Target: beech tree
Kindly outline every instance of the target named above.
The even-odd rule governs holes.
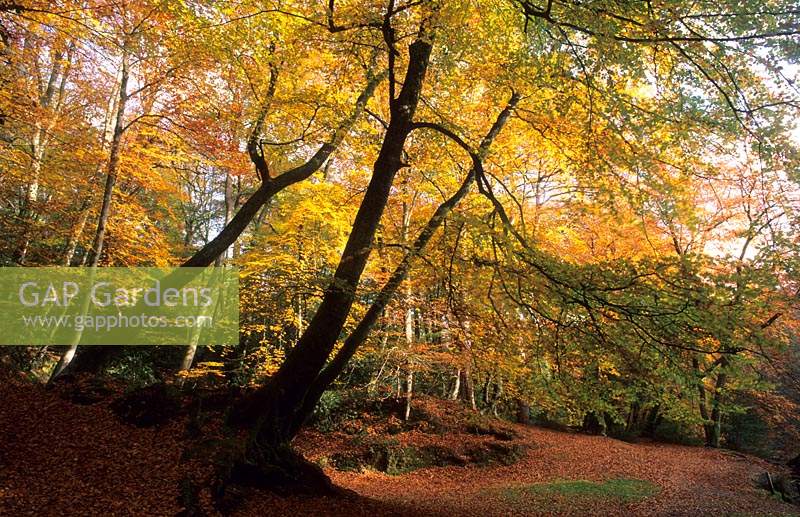
[[[394,176],[403,164],[403,150],[410,132],[424,128],[438,131],[470,153],[482,193],[488,196],[506,228],[526,248],[531,249],[525,237],[516,229],[492,191],[492,186],[483,172],[480,157],[454,133],[438,124],[413,121],[436,40],[436,27],[441,13],[436,5],[423,5],[414,41],[409,45],[406,75],[395,97],[396,32],[393,26],[396,6],[390,1],[381,29],[389,51],[389,119],[371,179],[353,224],[352,231],[333,279],[308,326],[275,374],[265,386],[257,390],[235,414],[235,419],[253,425],[253,436],[239,469],[271,474],[273,482],[311,482],[318,490],[320,482],[308,481],[309,473],[315,470],[297,458],[290,450],[289,443],[322,391],[311,389],[317,383],[324,385],[326,376],[322,374],[352,305],[378,223],[389,197]],[[628,43],[655,46],[662,44],[671,48],[669,59],[699,69],[729,109],[729,115],[749,131],[732,96],[707,67],[682,46],[685,42],[713,43],[720,46],[727,42],[760,40],[794,34],[792,30],[768,29],[763,33],[734,36],[720,36],[714,33],[700,34],[685,20],[677,16],[681,27],[688,27],[688,33],[674,27],[671,19],[659,18],[657,13],[647,10],[636,14],[647,19],[647,23],[602,9],[589,9],[589,13],[611,26],[578,25],[571,17],[586,21],[580,11],[550,3],[542,9],[526,2],[521,4],[527,29],[531,21],[541,20],[560,33],[567,45],[576,46],[567,29],[605,46],[614,41],[623,49]],[[564,283],[540,266],[538,271],[564,287]],[[584,66],[582,51],[575,51],[576,63]],[[331,4],[328,14],[331,27],[334,10]],[[725,29],[734,30],[736,26],[725,23]],[[592,75],[584,78],[591,88]],[[619,128],[620,138],[624,139],[624,128]],[[744,94],[736,85],[737,94]],[[619,51],[620,55],[633,56]]]

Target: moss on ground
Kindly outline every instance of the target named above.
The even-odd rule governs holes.
[[[575,510],[583,508],[588,509],[597,502],[622,504],[640,501],[656,495],[659,491],[659,487],[647,481],[642,480],[621,478],[598,482],[582,480],[563,480],[519,486],[503,487],[499,489],[501,497],[511,503],[538,506],[545,505],[554,512],[563,509]]]
[[[417,446],[403,445],[394,438],[384,439],[368,439],[361,450],[334,454],[324,459],[324,464],[341,471],[359,471],[370,469],[393,475],[403,474],[425,467],[475,464],[483,466],[494,465],[512,465],[524,456],[526,448],[520,444],[496,442],[489,442],[468,448],[462,455],[447,447],[434,445]]]

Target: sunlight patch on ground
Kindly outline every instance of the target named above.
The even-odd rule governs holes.
[[[660,491],[659,487],[647,481],[635,479],[614,479],[601,482],[595,482],[584,480],[558,480],[549,482],[498,488],[500,497],[513,504],[546,504],[548,508],[555,510],[562,507],[569,507],[573,509],[601,501],[627,503],[639,501],[655,495]]]

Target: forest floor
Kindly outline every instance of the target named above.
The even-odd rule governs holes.
[[[296,444],[309,458],[323,464],[336,484],[352,491],[350,496],[337,498],[281,497],[252,489],[239,492],[240,500],[231,515],[370,515],[491,516],[504,515],[800,515],[800,508],[780,501],[754,485],[753,478],[766,471],[777,472],[777,467],[757,458],[727,451],[656,443],[633,444],[607,438],[497,422],[487,433],[458,430],[437,434],[421,426],[382,437],[383,428],[360,430],[372,440],[354,440],[352,430],[341,428],[327,434],[306,430]],[[0,380],[0,515],[177,515],[182,508],[178,498],[180,482],[198,466],[183,456],[186,420],[176,419],[156,427],[141,428],[122,423],[106,402],[78,405],[58,393],[13,380]],[[340,471],[329,466],[330,459],[358,444],[385,438],[398,447],[412,444],[450,453],[453,459],[464,458],[464,464],[422,468],[394,476],[371,469]],[[465,459],[471,452],[502,442],[521,453],[513,464],[498,462],[480,466]],[[432,399],[421,400],[421,405],[433,405]],[[443,416],[450,408],[443,402]]]

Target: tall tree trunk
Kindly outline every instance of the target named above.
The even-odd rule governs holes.
[[[466,352],[464,362],[464,366],[461,372],[461,383],[460,383],[462,390],[460,394],[461,400],[467,403],[472,410],[477,410],[477,407],[475,397],[474,383],[471,374],[471,357],[469,353],[469,348],[465,348]]]
[[[530,407],[528,403],[524,400],[520,398],[516,398],[516,403],[517,408],[516,415],[516,422],[525,425],[530,425]]]
[[[118,98],[115,104],[116,110],[114,117],[114,130],[111,138],[106,180],[101,208],[98,218],[98,223],[90,253],[84,256],[87,265],[91,268],[97,268],[103,248],[107,222],[110,214],[113,190],[116,180],[121,149],[121,142],[125,126],[124,118],[128,95],[127,91],[128,75],[128,58],[127,53],[124,49],[119,78]],[[80,335],[70,344],[68,349],[62,356],[51,374],[48,382],[52,382],[66,373],[91,372],[97,371],[109,356],[113,354],[113,348],[107,346],[90,348],[90,353],[76,354]]]
[[[225,170],[224,194],[224,222],[223,227],[228,225],[235,209],[236,200],[233,191],[233,182],[229,171]],[[179,376],[185,372],[188,372],[191,368],[198,349],[197,339],[199,336],[196,332],[192,332],[192,342],[186,348],[178,370]],[[215,260],[214,267],[222,267],[225,262],[231,255],[231,247],[224,250]],[[182,385],[186,376],[181,376],[179,382]]]
[[[699,410],[703,423],[703,427],[705,438],[705,442],[708,447],[719,447],[721,435],[721,424],[720,391],[725,385],[727,380],[727,376],[723,371],[718,374],[711,402],[711,408],[709,404],[708,389],[704,381],[706,374],[701,368],[697,357],[692,357],[692,363],[697,379],[697,388],[699,399]],[[721,361],[728,361],[723,357]]]
[[[411,411],[413,391],[414,372],[413,367],[413,363],[409,361],[406,366],[405,389],[405,401],[404,420],[408,421],[410,417]]]
[[[460,392],[460,388],[461,370],[457,369],[456,371],[453,388],[450,395],[450,400],[457,400]]]
[[[412,303],[412,297],[411,286],[407,280],[404,292],[404,318],[406,353],[405,367],[406,371],[405,382],[405,403],[404,420],[408,421],[410,417],[413,392],[413,380],[414,376],[413,367],[413,358],[412,358],[414,342],[414,322],[415,312]],[[401,240],[404,246],[409,246],[408,237],[410,227],[412,208],[412,204],[408,202],[404,202],[401,235]]]
[[[88,201],[84,201],[79,210],[79,216],[75,226],[65,246],[64,259],[63,264],[68,267],[71,266],[79,242],[89,218],[90,213],[88,205]]]
[[[95,268],[98,264],[104,247],[107,225],[110,214],[114,187],[116,182],[118,171],[122,138],[125,127],[124,119],[128,97],[127,88],[128,78],[128,59],[127,52],[123,51],[120,80],[119,95],[115,117],[114,130],[110,146],[110,151],[103,197],[94,238],[87,265]]]
[[[223,227],[227,226],[230,222],[235,209],[235,204],[236,202],[234,194],[232,177],[226,169],[224,187],[224,222]],[[231,249],[229,245],[215,260],[215,266],[220,267],[224,261],[231,257]]]
[[[280,479],[272,479],[274,483],[305,485],[312,484],[314,489],[323,490],[330,487],[329,482],[321,473],[291,451],[289,444],[297,430],[296,421],[306,419],[301,413],[306,407],[304,403],[309,390],[324,366],[340,334],[352,306],[359,281],[371,251],[373,238],[388,200],[396,173],[403,165],[403,152],[406,140],[413,127],[413,121],[432,49],[429,39],[423,36],[409,46],[409,62],[402,88],[397,98],[390,100],[390,121],[368,186],[354,221],[351,232],[332,281],[326,290],[319,308],[309,322],[305,331],[269,383],[257,391],[232,415],[234,420],[248,423],[253,426],[252,438],[248,444],[244,460],[239,466],[238,473],[254,469],[262,474],[280,472]]]
[[[707,444],[712,447],[720,448],[721,438],[722,408],[721,409],[723,392],[727,383],[728,375],[725,369],[728,365],[728,359],[724,356],[720,359],[719,369],[714,388],[714,392],[712,402],[712,407],[709,426],[710,428],[707,434]]]
[[[63,66],[64,56],[62,52],[55,52],[52,56],[53,61],[46,85],[41,89],[38,103],[40,108],[47,110],[53,108],[54,112],[49,114],[49,120],[46,122],[39,119],[35,122],[31,143],[30,181],[26,189],[25,195],[20,205],[19,217],[22,225],[21,239],[14,253],[14,261],[22,265],[26,260],[30,243],[32,226],[37,220],[36,207],[39,197],[41,172],[46,151],[49,144],[51,132],[55,126],[61,106],[61,102],[66,86],[74,46],[70,44],[66,55],[67,67]]]
[[[490,405],[490,409],[493,416],[498,417],[498,405],[503,395],[504,389],[504,384],[501,378],[495,383],[492,398]]]

